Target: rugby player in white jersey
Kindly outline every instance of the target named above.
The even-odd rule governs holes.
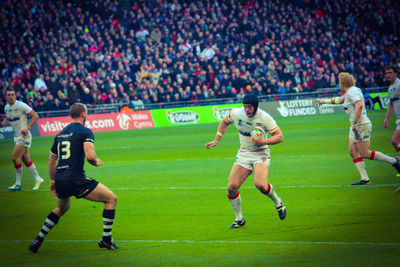
[[[30,157],[29,150],[32,140],[32,136],[30,130],[36,122],[38,118],[38,114],[33,109],[23,102],[16,100],[16,95],[14,89],[6,89],[6,99],[7,103],[5,107],[5,113],[6,117],[0,124],[0,128],[11,124],[14,134],[14,140],[15,146],[12,155],[12,160],[14,164],[16,175],[16,182],[8,188],[11,191],[21,191],[22,167],[21,159],[22,160],[36,181],[32,190],[37,190],[44,181],[39,175],[33,162]],[[32,118],[28,124],[27,120],[27,114]]]
[[[205,145],[207,149],[217,146],[223,135],[230,124],[234,123],[239,133],[240,147],[230,173],[228,184],[228,197],[235,214],[236,218],[232,225],[228,228],[238,228],[245,225],[245,220],[242,215],[241,206],[241,197],[239,193],[239,188],[251,173],[254,172],[254,183],[261,193],[269,197],[273,201],[281,220],[285,219],[286,215],[286,208],[281,198],[279,198],[271,184],[267,181],[270,162],[270,153],[268,145],[273,145],[283,142],[283,136],[281,131],[272,117],[264,111],[258,108],[258,98],[254,95],[246,95],[243,100],[243,107],[232,109],[226,117],[220,123],[214,140]],[[260,137],[256,139],[252,137],[250,133],[257,126],[262,127],[266,133],[272,135],[266,139]]]
[[[395,66],[386,66],[385,69],[385,75],[391,84],[388,90],[388,94],[390,101],[386,114],[384,121],[384,127],[388,129],[388,121],[391,115],[395,112],[396,118],[396,128],[393,134],[392,139],[392,144],[400,156],[400,80],[397,76],[399,72]]]
[[[370,141],[372,129],[372,125],[366,113],[365,104],[361,89],[355,86],[355,80],[353,75],[344,72],[339,74],[339,84],[341,89],[344,94],[340,97],[336,97],[325,100],[317,100],[317,104],[321,105],[326,103],[333,104],[343,104],[345,111],[349,117],[350,123],[351,124],[349,134],[349,151],[355,165],[361,176],[361,180],[352,184],[353,185],[363,185],[372,184],[368,176],[363,158],[373,160],[381,161],[392,164],[400,174],[400,166],[399,159],[384,154],[378,151],[370,151]]]

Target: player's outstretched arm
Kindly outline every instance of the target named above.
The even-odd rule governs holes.
[[[87,159],[88,162],[92,165],[97,167],[102,165],[104,163],[96,156],[94,144],[90,142],[85,142],[84,145],[84,149],[85,155]]]
[[[0,128],[4,127],[10,124],[7,118],[6,118],[1,122],[0,123]]]
[[[339,96],[341,97],[335,97],[328,99],[321,99],[316,101],[316,102],[318,105],[327,104],[340,104],[344,103],[344,96]]]
[[[398,187],[395,192],[396,194],[400,194],[400,187]]]
[[[206,144],[205,147],[208,149],[217,145],[221,139],[226,130],[231,123],[227,117],[225,117],[220,123],[215,137],[214,140]]]

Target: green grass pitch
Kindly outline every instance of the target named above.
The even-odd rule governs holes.
[[[280,220],[271,200],[255,190],[251,175],[241,189],[243,215],[247,222],[242,229],[228,230],[235,217],[227,198],[226,186],[229,172],[238,148],[238,133],[232,124],[218,146],[208,151],[203,145],[214,138],[218,124],[149,129],[95,134],[97,155],[106,163],[97,169],[86,163],[86,173],[106,185],[118,195],[118,202],[112,237],[121,248],[116,251],[99,250],[97,240],[101,237],[103,204],[73,198],[71,209],[51,231],[37,254],[28,251],[29,244],[39,231],[47,215],[55,206],[55,198],[50,196],[48,188],[47,157],[53,138],[34,138],[31,155],[41,175],[46,181],[38,192],[32,191],[33,179],[24,166],[22,192],[8,192],[6,188],[14,182],[14,170],[11,162],[12,140],[0,141],[0,266],[26,265],[33,266],[102,266],[106,265],[153,266],[294,266],[392,266],[400,263],[400,195],[393,194],[400,182],[393,167],[385,163],[365,160],[372,185],[352,188],[351,183],[359,180],[359,175],[348,153],[348,139],[349,123],[345,114],[335,114],[310,117],[284,118],[276,119],[284,134],[284,143],[271,146],[272,159],[269,180],[287,206],[288,215],[284,222]],[[368,112],[374,126],[371,148],[393,156],[396,154],[390,143],[394,127],[394,117],[388,130],[383,127],[384,111]]]

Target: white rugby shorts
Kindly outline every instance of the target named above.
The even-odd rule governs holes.
[[[261,148],[254,150],[250,151],[242,150],[240,149],[237,154],[236,159],[234,163],[235,164],[242,166],[242,167],[252,171],[255,165],[258,164],[263,164],[269,167],[271,158],[270,157],[270,150],[267,148]]]
[[[396,122],[396,130],[400,130],[400,119],[397,119]]]
[[[357,126],[357,134],[356,134],[352,131],[352,127],[350,127],[349,136],[349,138],[353,140],[357,143],[358,142],[365,141],[369,141],[371,137],[372,128],[372,124],[370,122],[368,123],[361,124]]]
[[[20,145],[25,147],[29,149],[31,146],[32,140],[32,136],[29,130],[28,133],[26,135],[22,135],[14,136],[14,142],[16,145]]]

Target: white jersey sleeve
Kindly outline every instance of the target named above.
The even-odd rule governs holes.
[[[22,102],[17,100],[11,107],[8,103],[5,107],[5,112],[7,120],[9,121],[11,125],[14,132],[14,136],[18,136],[21,135],[21,130],[27,127],[27,114],[31,112],[32,108],[26,104]]]

